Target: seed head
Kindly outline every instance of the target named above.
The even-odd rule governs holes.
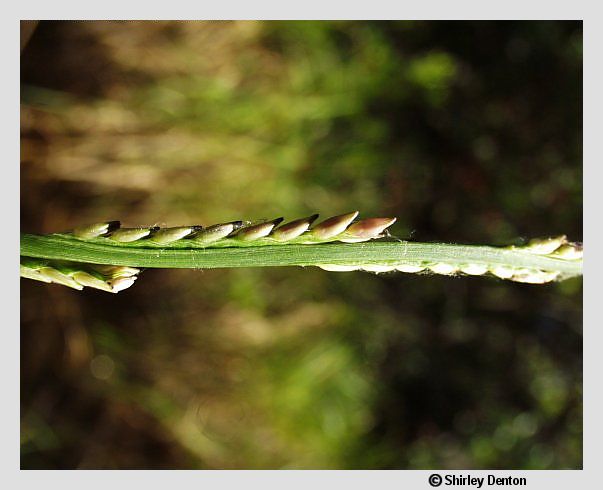
[[[552,253],[567,242],[567,238],[566,235],[561,235],[561,236],[549,238],[539,239],[534,239],[530,240],[526,246],[522,248],[532,253],[540,255],[548,255]]]
[[[306,232],[314,221],[318,218],[319,214],[313,214],[315,215],[293,221],[283,225],[278,228],[271,233],[271,237],[279,241],[287,241],[296,238]]]
[[[417,273],[422,271],[425,270],[426,266],[418,265],[403,264],[401,265],[396,266],[396,270],[401,272],[410,273]]]
[[[109,281],[108,284],[112,287],[111,292],[117,293],[128,288],[133,285],[137,278],[137,277],[134,276],[130,277],[119,277],[115,279]]]
[[[320,239],[328,239],[343,233],[350,224],[357,216],[359,214],[358,210],[353,212],[329,218],[316,226],[310,232],[313,237]]]
[[[109,222],[97,223],[80,227],[73,230],[73,235],[79,238],[85,239],[89,239],[96,238],[100,236],[108,233],[120,227],[120,221],[111,221]]]
[[[122,243],[132,242],[143,238],[150,235],[152,231],[156,231],[152,228],[121,228],[112,232],[110,236],[111,239]]]
[[[243,222],[237,221],[239,222],[233,222],[214,225],[197,232],[193,238],[194,243],[201,244],[209,244],[215,242],[224,238],[231,234],[234,230],[241,226]]]
[[[20,276],[23,277],[47,283],[52,283],[51,279],[47,277],[42,274],[35,268],[20,264]]]
[[[541,284],[546,283],[552,281],[558,277],[559,273],[558,271],[546,272],[546,271],[526,269],[521,269],[515,273],[512,278],[513,281],[518,282],[534,284]]]
[[[78,290],[82,290],[83,286],[77,283],[74,279],[67,275],[51,267],[43,267],[39,269],[40,273],[49,279],[53,282],[61,284]]]
[[[332,272],[346,272],[359,270],[359,266],[342,265],[336,264],[320,264],[322,265],[318,265],[318,267],[324,270]]]
[[[391,266],[372,264],[367,264],[362,266],[362,270],[370,272],[379,273],[389,272],[395,270],[395,266]]]
[[[90,287],[106,291],[111,292],[113,291],[112,287],[106,282],[84,271],[78,271],[72,274],[73,279],[78,283],[83,286]]]
[[[446,275],[451,275],[457,272],[458,268],[455,266],[450,264],[442,263],[437,263],[428,267],[431,271],[437,274]]]
[[[583,247],[582,243],[574,243],[568,242],[560,247],[551,255],[562,258],[566,260],[579,260],[583,258]]]
[[[181,227],[164,228],[159,230],[152,235],[151,239],[154,243],[161,244],[168,244],[176,241],[186,237],[196,231],[197,228],[193,226],[185,226]]]
[[[508,267],[502,266],[497,266],[490,269],[490,272],[494,275],[502,279],[510,279],[515,274],[514,270]]]
[[[255,225],[248,226],[241,229],[235,236],[235,238],[245,241],[249,241],[254,240],[265,237],[271,233],[275,226],[276,226],[283,221],[283,217]]]
[[[91,265],[91,268],[95,271],[103,275],[108,279],[113,279],[123,277],[129,277],[136,276],[140,271],[140,269],[126,266],[97,265]]]
[[[482,275],[486,273],[488,269],[487,270],[487,266],[479,264],[465,264],[467,265],[462,265],[460,268],[461,272],[462,272],[468,275]]]
[[[371,218],[362,220],[352,224],[346,229],[345,233],[346,237],[341,239],[342,242],[347,242],[351,243],[368,240],[381,237],[384,230],[393,224],[396,220],[396,218]]]

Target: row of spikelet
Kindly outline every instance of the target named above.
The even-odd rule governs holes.
[[[376,264],[356,265],[323,264],[318,267],[328,271],[338,271],[342,272],[360,270],[377,273],[396,271],[408,273],[433,273],[443,275],[454,275],[461,274],[477,276],[489,274],[498,278],[518,282],[536,284],[542,284],[556,280],[560,277],[560,271],[548,271],[531,268],[506,266],[493,264],[456,264],[437,262],[420,261],[414,264],[408,263],[393,265],[380,265]],[[505,247],[506,249],[555,258],[562,260],[574,261],[583,260],[583,248],[582,243],[568,241],[565,235],[555,237],[530,240],[526,245]]]
[[[236,221],[204,227],[198,225],[163,228],[155,227],[122,228],[119,221],[104,222],[77,228],[72,232],[75,237],[86,240],[103,237],[118,243],[141,243],[157,246],[166,246],[183,241],[192,247],[243,246],[247,245],[296,243],[301,244],[310,244],[337,241],[351,243],[360,242],[383,237],[386,229],[395,222],[397,218],[370,218],[354,222],[359,213],[356,211],[329,218],[310,228],[319,215],[317,214],[282,224],[283,218],[255,223]]]
[[[132,267],[103,265],[80,263],[64,261],[45,261],[21,256],[20,273],[21,277],[24,277],[42,282],[60,284],[74,289],[81,290],[85,287],[89,287],[113,293],[117,293],[132,286],[137,279],[140,269]]]

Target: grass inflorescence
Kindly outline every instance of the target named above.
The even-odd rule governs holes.
[[[314,225],[318,214],[284,223],[282,218],[257,222],[235,221],[208,226],[148,227],[125,228],[116,220],[79,227],[71,232],[44,236],[22,235],[21,250],[21,275],[31,279],[62,284],[77,289],[87,286],[112,292],[117,292],[133,284],[140,267],[174,268],[264,267],[273,266],[316,266],[329,271],[351,271],[425,273],[445,275],[488,275],[517,282],[541,284],[582,274],[582,244],[568,241],[565,236],[533,240],[522,246],[497,247],[435,243],[420,243],[398,240],[389,235],[387,228],[395,222],[396,218],[372,218],[355,221],[358,215],[357,211],[332,217]]]

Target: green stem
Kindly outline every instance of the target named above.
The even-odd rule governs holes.
[[[526,269],[558,274],[558,279],[582,274],[582,260],[568,260],[550,255],[540,255],[521,249],[497,248],[488,246],[460,245],[437,243],[422,243],[399,241],[376,241],[352,244],[336,243],[309,245],[282,245],[239,248],[147,248],[143,246],[122,246],[118,244],[108,244],[78,239],[69,234],[39,235],[21,234],[21,256],[91,263],[153,268],[214,268],[237,267],[304,266],[332,264],[360,268],[368,265],[388,267],[444,264],[462,271],[461,267],[468,264],[483,266],[490,272],[498,268],[517,270]]]

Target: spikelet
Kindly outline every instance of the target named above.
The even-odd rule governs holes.
[[[357,217],[359,213],[358,210],[350,213],[345,214],[329,218],[320,223],[309,232],[312,237],[324,240],[327,239],[332,238],[343,233],[353,220]]]
[[[383,237],[383,233],[387,228],[395,223],[396,218],[370,218],[351,224],[344,233],[345,237],[339,239],[343,242],[353,243]]]
[[[189,236],[197,231],[201,227],[197,226],[180,226],[182,227],[177,227],[158,229],[150,238],[151,241],[157,244],[166,245],[177,241]]]
[[[568,241],[566,235],[561,235],[556,237],[532,239],[526,245],[520,246],[510,246],[509,249],[541,255],[556,257],[566,260],[582,260],[583,256],[583,245],[579,242],[572,242]]]
[[[109,237],[111,239],[118,242],[125,243],[133,242],[139,240],[148,236],[154,231],[158,230],[160,228],[121,228],[112,232]]]
[[[281,217],[276,219],[269,221],[253,225],[243,227],[236,233],[235,238],[239,240],[250,242],[268,236],[276,226],[282,222],[284,218]]]
[[[469,275],[475,275],[477,276],[486,274],[488,271],[488,267],[483,264],[467,264],[459,266],[459,270],[463,273]]]
[[[565,260],[583,260],[583,248],[582,243],[577,243],[567,242],[554,251],[551,255],[557,257],[561,258]]]
[[[47,278],[52,282],[60,284],[79,290],[83,289],[83,285],[80,284],[71,277],[69,275],[65,274],[54,268],[45,266],[39,269],[38,272]]]
[[[567,243],[567,237],[564,235],[548,238],[543,238],[533,239],[529,241],[527,245],[518,248],[528,252],[540,255],[548,255],[552,253],[558,249],[563,245]]]
[[[272,232],[272,238],[281,242],[285,242],[298,237],[307,231],[314,221],[318,218],[319,214],[315,214],[308,217],[295,220],[279,227]]]
[[[208,245],[221,240],[225,238],[242,226],[242,221],[236,221],[234,222],[213,225],[198,231],[192,239],[192,243],[200,245]]]
[[[116,229],[120,227],[120,221],[108,221],[110,222],[97,223],[80,227],[73,230],[73,235],[79,238],[84,239],[89,239],[96,238],[111,232]]]
[[[82,286],[90,287],[102,290],[109,292],[114,292],[112,286],[106,281],[102,280],[95,276],[85,271],[77,271],[71,275],[74,281]]]
[[[119,277],[108,281],[108,284],[111,288],[111,292],[117,293],[128,288],[133,285],[137,278],[135,275],[131,277]]]

